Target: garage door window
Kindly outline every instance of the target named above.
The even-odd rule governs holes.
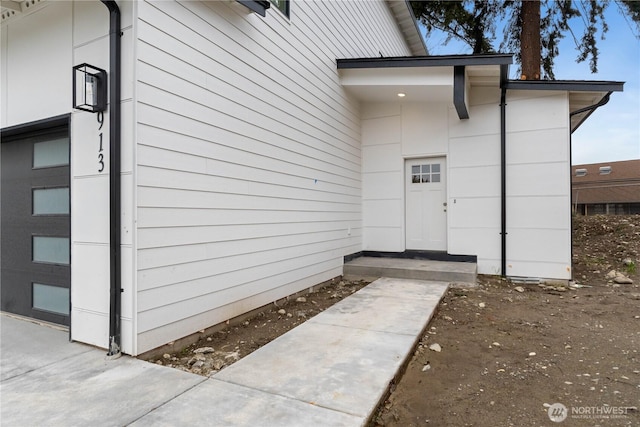
[[[69,164],[69,138],[58,138],[40,142],[34,143],[33,154],[33,168],[39,168],[59,166],[64,166]]]
[[[32,247],[33,261],[38,262],[69,265],[70,261],[70,242],[68,237],[33,236],[32,240],[33,244]]]
[[[52,215],[69,214],[69,188],[67,187],[59,188],[33,189],[33,215]]]
[[[33,283],[33,308],[64,315],[69,315],[69,308],[70,304],[69,297],[69,289],[67,288],[36,283]]]

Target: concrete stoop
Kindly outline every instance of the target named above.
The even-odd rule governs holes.
[[[457,262],[394,258],[370,257],[359,257],[344,264],[344,276],[348,279],[385,277],[429,281],[437,281],[451,283],[475,284],[477,276],[477,264],[470,262]]]

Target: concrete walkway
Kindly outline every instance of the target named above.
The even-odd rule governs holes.
[[[4,426],[125,426],[301,426],[360,426],[366,424],[419,338],[448,286],[446,283],[384,278],[376,281],[210,378],[206,378],[124,356],[116,360],[106,361],[104,351],[68,342],[66,332],[3,315],[1,343],[0,423]]]

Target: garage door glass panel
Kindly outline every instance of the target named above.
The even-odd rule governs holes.
[[[61,287],[42,284],[37,283],[33,283],[33,308],[64,315],[69,315],[69,308],[70,304],[69,289]]]
[[[68,237],[33,236],[33,261],[58,264],[70,264],[70,244]]]
[[[33,189],[33,215],[69,214],[69,187],[63,188],[37,189]]]
[[[69,165],[69,139],[65,137],[41,142],[34,143],[33,147],[33,168],[39,168]]]

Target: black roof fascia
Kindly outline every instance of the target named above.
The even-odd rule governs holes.
[[[622,92],[623,88],[624,82],[610,81],[592,81],[570,80],[508,80],[505,87],[510,90],[565,90],[569,91],[600,92]]]
[[[266,16],[266,10],[270,8],[271,2],[267,0],[237,0],[237,2],[243,5],[254,12],[264,17]]]
[[[451,66],[495,65],[513,64],[513,54],[487,54],[485,55],[453,55],[431,56],[398,57],[358,58],[337,59],[337,69],[389,68],[424,67]]]

